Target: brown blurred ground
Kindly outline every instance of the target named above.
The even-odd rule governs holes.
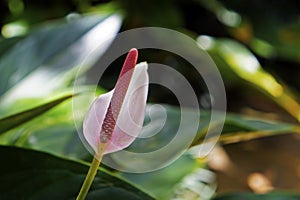
[[[209,164],[211,168],[216,171],[218,184],[218,194],[224,193],[242,191],[253,191],[257,193],[262,193],[278,189],[300,191],[300,136],[295,134],[289,134],[287,135],[283,135],[258,139],[250,141],[226,145],[215,149],[211,156]],[[218,167],[218,161],[215,160],[219,160],[223,162],[223,166]]]

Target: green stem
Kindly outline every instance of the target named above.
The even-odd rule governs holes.
[[[83,183],[83,184],[77,197],[76,200],[83,200],[85,199],[90,188],[94,179],[95,175],[96,175],[100,164],[103,156],[103,153],[106,147],[106,144],[100,143],[99,146],[98,158],[96,153],[95,155],[92,162],[88,172]]]

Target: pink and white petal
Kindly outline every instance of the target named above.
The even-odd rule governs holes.
[[[139,63],[135,68],[127,91],[117,120],[115,129],[114,129],[110,143],[107,148],[105,152],[106,154],[120,150],[125,148],[129,146],[135,139],[141,131],[144,119],[146,103],[148,91],[149,79],[147,69],[147,62]]]
[[[96,99],[95,99],[88,112],[84,120],[83,125],[83,133],[85,138],[89,145],[93,148],[94,152],[98,152],[98,146],[100,138],[100,134],[102,125],[113,94],[114,90],[113,90],[109,92],[101,95]]]

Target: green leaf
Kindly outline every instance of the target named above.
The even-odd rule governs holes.
[[[224,79],[228,81],[235,80],[243,81],[247,83],[250,83],[252,87],[261,92],[279,105],[298,121],[300,121],[300,105],[296,98],[298,94],[292,91],[283,84],[279,82],[276,78],[262,68],[262,67],[256,58],[246,47],[239,43],[233,40],[227,39],[216,39],[212,37],[204,36],[200,36],[198,40],[200,44],[204,44],[204,40],[209,41],[210,45],[206,46],[206,48],[216,63],[222,74]],[[232,75],[236,76],[232,80]],[[238,81],[237,84],[241,84]]]
[[[14,42],[12,46],[0,56],[0,96],[7,92],[11,88],[17,84],[35,70],[39,69],[36,79],[42,79],[43,90],[46,90],[51,79],[61,76],[63,72],[70,72],[71,69],[81,64],[85,57],[89,56],[86,65],[94,61],[96,57],[100,56],[107,47],[108,43],[118,31],[120,24],[120,17],[116,15],[106,16],[92,15],[69,21],[64,19],[53,22],[48,22],[38,27],[31,33],[22,39]],[[22,89],[29,92],[36,92],[33,88],[40,86],[41,81]],[[0,43],[0,50],[7,46],[6,39]],[[92,54],[90,53],[102,44],[102,50]],[[56,85],[57,80],[50,83]],[[66,76],[62,81],[66,81]],[[91,43],[91,40],[96,42]],[[27,89],[31,87],[30,91]]]
[[[234,194],[223,195],[219,197],[214,198],[213,200],[242,200],[240,199],[247,200],[297,200],[300,198],[300,194],[296,194],[284,192],[273,192],[275,193],[263,194],[252,194],[248,193]]]
[[[126,173],[121,173],[121,176],[133,183],[137,185],[154,196],[158,199],[170,199],[170,197],[174,191],[176,185],[180,183],[184,177],[193,172],[201,165],[194,160],[189,154],[185,154],[169,166],[165,168],[152,172],[144,173],[140,174]]]
[[[0,40],[0,59],[1,57],[1,56],[11,48],[24,37],[12,37],[14,38],[9,38],[4,40]]]
[[[0,199],[6,200],[13,199],[29,199],[33,200],[46,199],[55,199],[62,200],[75,199],[79,191],[81,185],[88,170],[88,166],[77,162],[56,157],[49,154],[14,147],[0,146],[0,150],[1,158],[4,162],[0,165]],[[113,175],[103,171],[99,171],[88,194],[87,199],[109,199],[148,200],[154,199],[135,187],[118,178],[114,177]]]
[[[275,133],[285,132],[292,131],[295,127],[294,125],[282,122],[270,121],[263,119],[256,118],[238,115],[236,114],[228,114],[226,118],[225,127],[225,129],[230,126],[234,126],[238,129],[236,131],[269,131]],[[229,131],[223,130],[223,133],[227,133],[234,132],[234,131]]]
[[[1,134],[20,125],[29,121],[38,116],[42,114],[61,103],[68,99],[69,99],[74,95],[68,95],[52,101],[25,111],[8,116],[0,119],[0,134]]]
[[[67,101],[56,106],[44,114],[37,117],[26,123],[12,129],[4,134],[0,135],[0,144],[5,145],[13,145],[48,152],[57,155],[62,155],[69,158],[90,160],[91,155],[90,154],[83,145],[76,130],[75,121],[79,127],[82,123],[84,116],[88,109],[88,105],[94,98],[94,89],[90,87],[85,87],[80,90],[78,95],[74,96],[72,101]],[[34,104],[38,105],[40,102],[44,101],[43,98],[27,98],[25,99],[21,99],[17,101],[6,109],[9,111],[14,110],[16,106],[18,111],[20,107],[27,107],[30,105]],[[76,105],[76,110],[78,110],[76,120],[74,117],[73,101],[77,102]],[[72,87],[71,89],[66,91],[66,95],[72,93]],[[103,93],[103,90],[98,90],[97,93]],[[58,94],[52,94],[52,95],[57,96]],[[59,96],[63,96],[59,92]],[[78,113],[80,113],[80,117],[78,117]]]
[[[220,139],[221,143],[223,139],[227,142],[231,141],[232,138],[236,138],[233,141],[237,142],[236,136],[239,136],[240,140],[273,135],[286,133],[299,132],[299,127],[296,125],[281,122],[273,121],[269,121],[264,119],[247,117],[245,116],[227,113],[223,130]],[[149,138],[137,138],[134,142],[129,148],[129,150],[135,152],[135,149],[142,150],[145,152],[153,151],[165,146],[174,138],[179,126],[181,119],[181,112],[185,112],[185,117],[189,118],[190,115],[192,120],[194,116],[194,111],[186,108],[181,110],[180,108],[174,106],[166,105],[162,105],[166,112],[167,119],[163,127],[160,132]],[[197,134],[194,140],[193,145],[197,144],[202,143],[207,130],[210,124],[211,114],[209,111],[201,110],[200,115],[200,122]],[[153,118],[151,123],[147,125],[150,133],[152,128],[154,132],[157,129],[157,125],[156,121],[160,121],[163,119],[157,118]],[[189,126],[183,126],[182,131],[186,134],[195,134],[190,132]],[[160,116],[159,110],[153,110],[151,115],[156,116]],[[216,121],[214,123],[218,125],[219,121]],[[217,116],[221,114],[216,113]],[[243,135],[247,136],[245,139]],[[251,134],[251,138],[249,135],[246,134]],[[211,128],[213,129],[213,124]]]

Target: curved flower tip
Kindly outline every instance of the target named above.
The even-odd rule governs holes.
[[[104,152],[105,154],[117,151],[128,147],[140,133],[144,119],[144,117],[149,81],[147,69],[147,63],[145,62],[136,65],[138,54],[137,49],[131,49],[126,58],[114,89],[107,93],[99,96],[92,104],[84,120],[83,127],[83,133],[86,140],[96,153],[98,153],[99,145],[106,145]]]

